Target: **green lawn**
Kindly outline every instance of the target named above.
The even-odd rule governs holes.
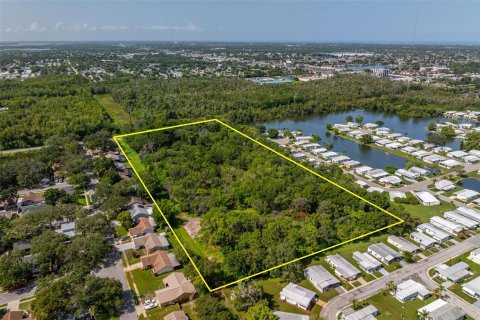
[[[127,230],[121,225],[119,225],[115,227],[117,235],[118,236],[120,237],[128,235],[128,230]]]
[[[175,233],[184,246],[188,252],[204,258],[212,258],[220,263],[223,261],[223,256],[220,251],[214,248],[209,247],[205,244],[202,243],[194,239],[192,239],[183,226],[174,229]]]
[[[159,289],[164,287],[162,280],[169,274],[163,274],[159,276],[154,276],[151,270],[136,269],[128,272],[133,275],[135,283],[137,286],[139,293],[140,297],[145,297],[149,295],[153,296],[155,291]]]
[[[123,138],[117,139],[120,144],[127,157],[130,161],[133,166],[134,166],[135,170],[139,173],[146,170],[145,169],[144,165],[142,162],[139,156],[128,144]]]
[[[147,315],[147,319],[152,320],[163,320],[165,316],[174,311],[179,311],[180,309],[179,304],[169,306],[165,307],[158,307],[154,309],[146,311]]]
[[[383,320],[387,319],[392,320],[413,319],[417,319],[417,310],[422,307],[432,302],[437,299],[435,297],[431,297],[425,300],[415,299],[412,300],[403,304],[396,299],[388,293],[384,295],[380,294],[371,297],[366,300],[369,303],[373,305],[379,310],[379,314],[376,318],[379,320]]]
[[[286,283],[282,283],[280,279],[276,278],[270,278],[272,279],[261,280],[256,283],[261,286],[264,292],[271,304],[272,309],[281,311],[294,313],[301,314],[319,314],[322,308],[318,305],[315,305],[311,311],[306,312],[283,301],[279,300],[279,294],[282,289],[288,284]],[[312,287],[305,286],[312,290]],[[318,293],[315,289],[314,291]]]
[[[87,205],[85,197],[83,195],[77,199],[77,203],[80,205],[85,206]]]
[[[24,298],[20,300],[19,309],[21,310],[30,311],[31,309],[31,305],[34,300],[35,300],[35,297],[27,297],[29,298]]]
[[[121,105],[117,102],[109,95],[103,95],[101,96],[96,96],[96,98],[99,102],[118,125],[126,125],[130,124],[130,116]]]
[[[453,210],[457,207],[455,205],[448,203],[442,201],[440,205],[436,206],[429,206],[417,205],[403,204],[407,212],[408,212],[414,217],[420,218],[422,221],[427,222],[432,217],[437,215],[442,216],[444,212]]]
[[[130,250],[126,250],[124,253],[129,265],[135,264],[141,261],[140,257],[145,254],[144,250],[140,249],[138,250],[132,249],[128,249]]]

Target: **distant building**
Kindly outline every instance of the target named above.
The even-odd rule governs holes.
[[[316,296],[315,292],[305,288],[293,283],[289,283],[286,287],[284,287],[280,293],[280,298],[281,300],[298,307],[304,310],[308,310],[311,308],[315,301]]]
[[[422,308],[418,309],[418,315],[421,315],[425,313],[428,314],[428,320],[461,320],[465,319],[465,314],[460,307],[449,303],[441,299],[438,299]]]
[[[399,284],[397,286],[395,294],[395,298],[401,302],[409,301],[417,297],[423,300],[423,299],[427,298],[431,296],[431,291],[427,290],[425,286],[417,282],[410,279]]]
[[[336,278],[321,265],[314,265],[316,266],[311,266],[305,269],[304,270],[304,275],[319,291],[324,292],[341,285],[340,281]]]

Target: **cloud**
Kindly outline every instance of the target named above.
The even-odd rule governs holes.
[[[46,28],[44,26],[40,26],[37,22],[33,22],[30,26],[26,31],[33,32],[41,32],[46,31]]]
[[[161,25],[143,26],[139,27],[139,29],[155,31],[174,31],[195,32],[200,32],[204,30],[200,27],[192,23],[188,24],[184,26],[170,25]]]
[[[65,24],[64,22],[60,21],[56,23],[54,29],[52,30],[57,31],[64,30],[66,29]]]

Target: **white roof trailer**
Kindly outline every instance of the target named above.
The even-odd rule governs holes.
[[[480,222],[480,213],[477,211],[473,209],[465,207],[458,207],[455,211],[468,218],[474,220],[478,222]]]
[[[444,217],[454,222],[462,225],[469,229],[474,229],[479,226],[479,222],[476,221],[464,216],[459,213],[455,211],[449,211],[444,213]]]

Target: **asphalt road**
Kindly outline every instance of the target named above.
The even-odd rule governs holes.
[[[102,268],[95,273],[100,277],[105,277],[117,279],[121,282],[123,291],[124,305],[120,318],[122,320],[137,320],[137,315],[133,298],[132,293],[130,289],[122,266],[120,257],[119,252],[115,247],[107,260],[103,268]]]
[[[18,300],[32,296],[35,294],[37,287],[35,286],[31,286],[26,288],[22,288],[18,290],[10,292],[5,292],[1,294],[0,295],[0,304],[4,304],[8,303],[12,301]]]
[[[391,281],[396,284],[413,277],[419,277],[423,279],[430,268],[449,259],[462,254],[480,246],[480,234],[458,244],[442,250],[420,261],[401,268],[387,275],[372,281],[360,287],[351,290],[330,300],[321,311],[321,318],[329,320],[333,320],[337,319],[337,314],[350,305],[353,299],[362,300],[374,295],[386,287],[387,283]],[[458,305],[469,315],[475,319],[480,319],[480,311],[457,297],[446,290],[450,301]],[[425,283],[428,286],[432,286],[433,282]]]

